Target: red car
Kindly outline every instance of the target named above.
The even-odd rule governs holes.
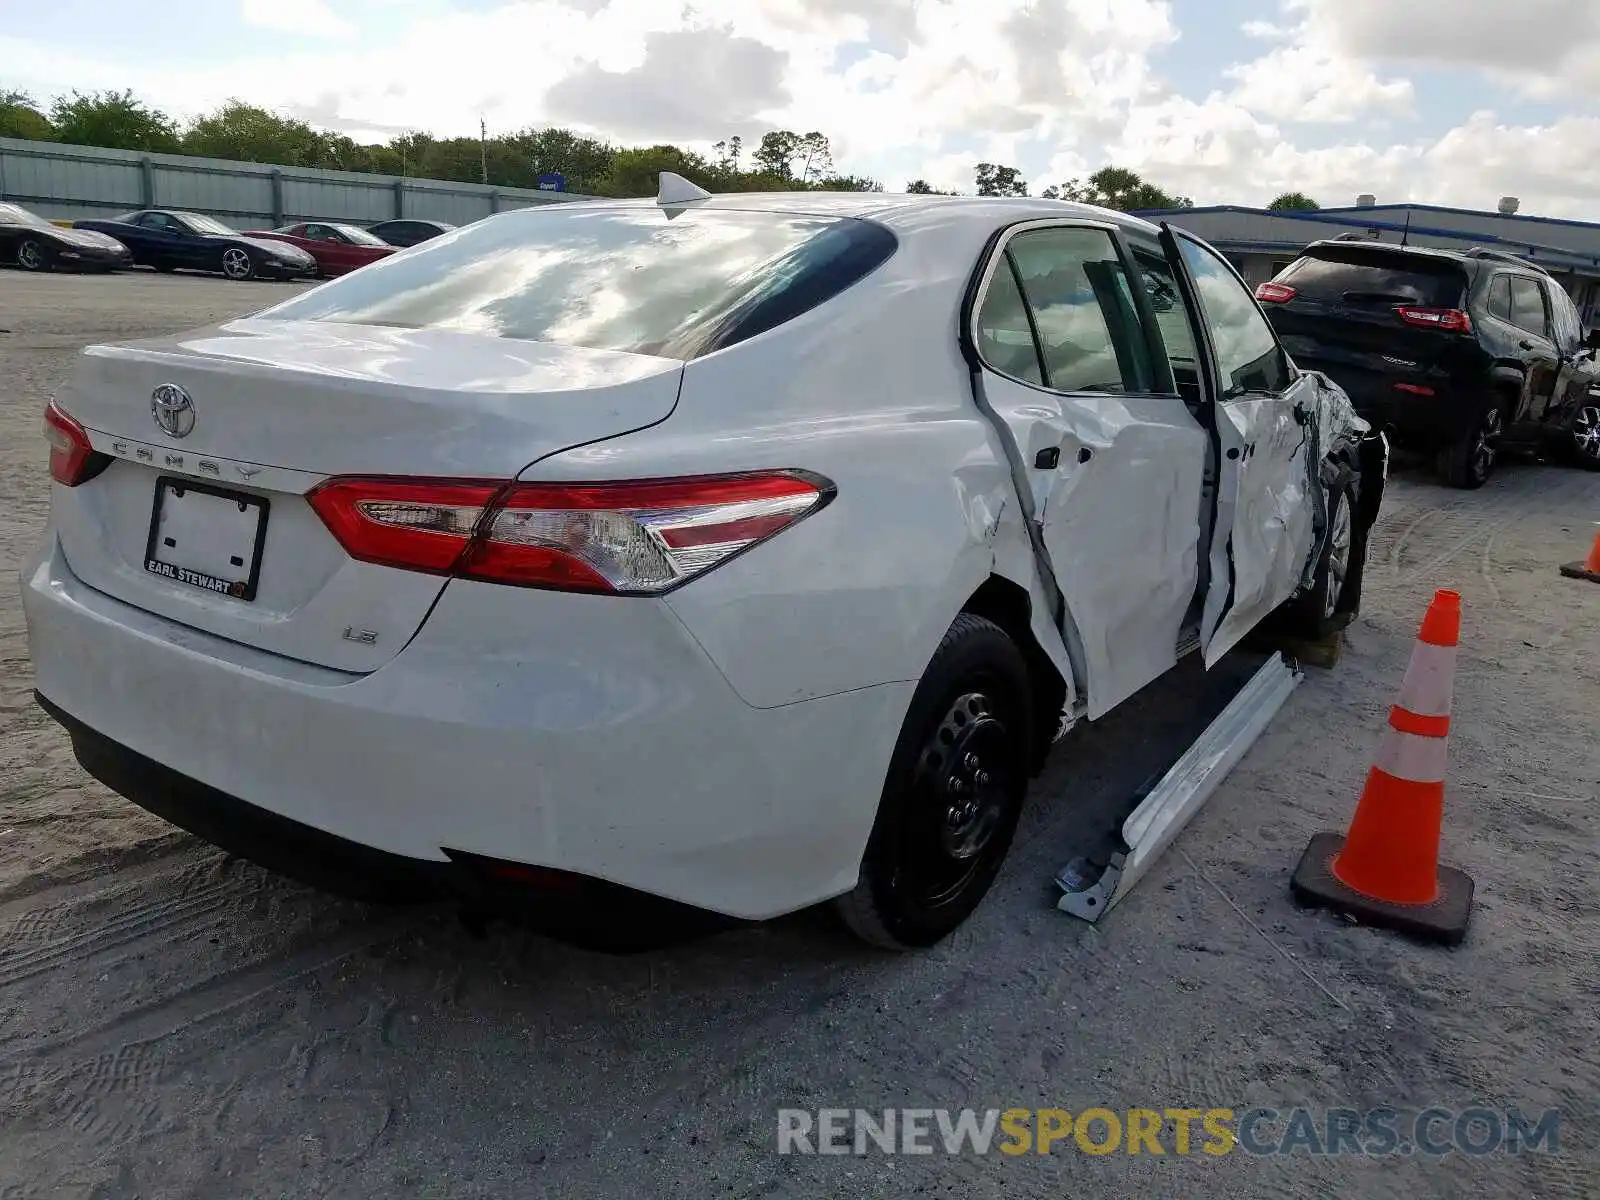
[[[278,240],[292,244],[311,254],[316,261],[318,275],[325,278],[344,274],[396,252],[396,248],[358,227],[344,223],[304,222],[269,231],[251,231],[248,236]]]

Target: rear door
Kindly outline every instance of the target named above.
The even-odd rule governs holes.
[[[1209,551],[1209,578],[1201,626],[1201,643],[1208,668],[1298,589],[1314,540],[1309,452],[1317,399],[1312,381],[1294,371],[1276,335],[1238,273],[1210,247],[1166,225],[1162,241],[1174,270],[1181,273],[1190,308],[1200,316],[1220,455],[1216,506]]]
[[[1396,384],[1437,390],[1449,373],[1451,354],[1460,335],[1430,316],[1466,312],[1467,272],[1458,262],[1379,244],[1343,243],[1314,247],[1257,293],[1288,354],[1300,367],[1323,371],[1348,392],[1359,410],[1376,412],[1397,401]]]
[[[1150,326],[1142,286],[1133,282],[1126,251],[1113,227],[1096,223],[1031,222],[1011,228],[991,255],[974,308],[970,333],[980,361],[976,395],[1006,436],[1023,502],[1030,510],[1038,550],[1061,595],[1064,633],[1081,666],[1090,718],[1098,717],[1174,665],[1182,629],[1198,588],[1199,510],[1208,445],[1207,435],[1178,394]]]

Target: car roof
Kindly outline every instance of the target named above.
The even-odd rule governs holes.
[[[1510,252],[1478,247],[1468,250],[1456,250],[1434,247],[1399,245],[1366,238],[1338,238],[1320,240],[1309,244],[1302,253],[1303,257],[1318,249],[1340,249],[1354,247],[1362,249],[1377,249],[1391,254],[1448,262],[1468,268],[1486,264],[1505,270],[1522,271],[1534,276],[1545,276],[1549,274],[1545,269]]]
[[[889,226],[918,224],[931,213],[988,226],[1033,219],[1082,219],[1110,223],[1151,238],[1159,235],[1159,227],[1141,218],[1120,212],[1072,202],[1026,197],[949,196],[941,195],[805,191],[783,192],[722,193],[692,203],[696,210],[779,212],[796,215],[868,218]],[[583,201],[560,203],[560,210],[631,209],[657,208],[655,198]],[[558,206],[539,204],[499,215],[545,211]]]

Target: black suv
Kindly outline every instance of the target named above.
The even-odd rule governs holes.
[[[1578,314],[1566,291],[1545,271],[1511,255],[1483,248],[1457,252],[1336,239],[1315,244],[1256,294],[1297,365],[1322,372],[1346,389],[1361,415],[1389,432],[1398,445],[1436,454],[1439,472],[1451,486],[1476,489],[1490,477],[1503,445],[1553,450],[1590,469],[1600,469],[1600,335],[1584,336]]]

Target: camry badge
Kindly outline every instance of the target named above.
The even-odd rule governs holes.
[[[156,425],[171,438],[185,438],[194,428],[196,417],[193,401],[187,392],[178,384],[164,383],[155,388],[151,397],[151,412]]]

